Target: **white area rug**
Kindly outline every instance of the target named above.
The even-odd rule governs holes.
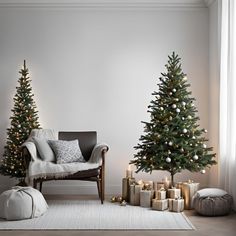
[[[121,206],[106,201],[102,206],[98,200],[48,200],[49,208],[46,214],[38,218],[19,221],[10,221],[0,220],[0,230],[191,230],[195,229],[194,227],[188,219],[183,213],[177,213],[166,211],[162,212],[136,206]]]

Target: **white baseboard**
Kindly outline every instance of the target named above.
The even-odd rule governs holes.
[[[65,183],[66,184],[61,183],[63,184],[59,184],[51,185],[53,184],[47,185],[45,183],[45,187],[44,184],[42,188],[42,193],[45,194],[49,195],[54,194],[73,195],[78,195],[76,194],[83,195],[97,195],[98,193],[96,184],[92,185],[78,185],[74,184],[69,185]],[[112,186],[106,186],[105,189],[105,194],[108,195],[120,195],[121,193],[121,186],[118,186],[114,185]]]

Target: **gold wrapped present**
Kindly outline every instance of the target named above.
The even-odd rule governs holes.
[[[177,199],[168,199],[169,206],[169,210],[175,212],[182,212],[184,209],[184,199],[179,198]]]
[[[176,188],[170,188],[172,189],[168,189],[168,197],[172,199],[180,198],[181,196],[181,190]]]
[[[152,202],[152,209],[154,210],[163,211],[167,209],[168,207],[168,201],[167,199],[161,200],[153,199]]]
[[[182,198],[183,189],[182,191],[183,186],[183,182],[177,182],[175,185],[176,188],[181,190],[181,196]]]
[[[195,193],[198,191],[199,187],[199,183],[195,183],[191,181],[187,182],[184,182],[182,188],[183,193],[182,191],[182,193],[184,200],[185,209],[191,209],[193,208],[192,203],[192,199]]]
[[[142,184],[138,184],[134,183],[135,184],[131,184],[130,187],[130,204],[133,205],[138,205],[136,206],[140,205],[140,191],[141,191],[143,186]]]
[[[161,190],[159,189],[165,188],[164,182],[154,182],[154,191]]]
[[[155,192],[155,198],[158,200],[162,200],[166,199],[166,192],[164,188],[162,188],[156,191]]]
[[[122,181],[122,199],[126,201],[127,202],[129,202],[130,198],[129,193],[130,195],[130,185],[134,183],[135,183],[135,178],[123,178]]]

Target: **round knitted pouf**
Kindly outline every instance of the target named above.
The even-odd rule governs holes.
[[[37,190],[31,187],[22,187],[16,186],[18,187],[14,187],[10,190],[8,190],[4,192],[0,195],[0,218],[3,218],[7,220],[19,220],[33,218],[38,217],[45,213],[47,211],[48,207],[48,206],[42,194]]]
[[[206,188],[201,190],[197,191],[193,198],[193,206],[197,213],[201,215],[208,216],[217,216],[229,214],[232,208],[233,199],[231,195],[229,195],[226,191],[216,188]]]

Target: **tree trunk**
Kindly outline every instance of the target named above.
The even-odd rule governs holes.
[[[171,172],[171,187],[174,187],[175,183],[174,185],[174,174],[176,174]]]

